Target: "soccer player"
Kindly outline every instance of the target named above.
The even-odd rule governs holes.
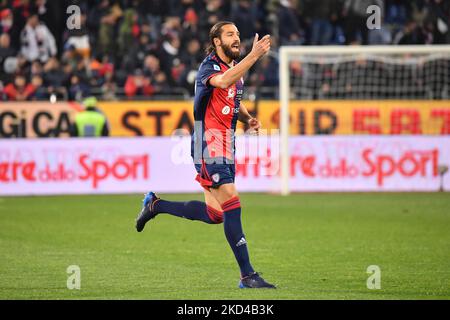
[[[218,224],[223,222],[225,235],[239,265],[241,274],[239,288],[275,288],[275,286],[266,282],[253,268],[250,262],[246,241],[241,222],[241,206],[239,196],[235,186],[234,139],[236,124],[238,120],[247,124],[252,130],[257,131],[260,127],[260,122],[249,114],[245,107],[240,102],[243,91],[243,76],[257,60],[266,54],[270,49],[270,36],[266,35],[260,39],[256,33],[251,52],[237,64],[235,60],[239,58],[240,52],[240,35],[238,29],[232,22],[223,21],[214,25],[210,31],[210,45],[207,51],[208,55],[200,66],[195,83],[194,114],[195,122],[194,131],[192,135],[192,155],[197,173],[196,179],[204,189],[205,202],[196,201],[180,202],[167,201],[159,198],[154,192],[147,193],[143,202],[143,208],[136,220],[136,229],[140,233],[148,221],[154,218],[159,214],[164,213],[193,220],[198,220],[210,224]]]

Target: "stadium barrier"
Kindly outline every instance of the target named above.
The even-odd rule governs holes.
[[[196,174],[190,155],[190,138],[173,137],[108,138],[88,139],[41,139],[37,144],[35,139],[3,139],[0,144],[0,195],[106,194],[121,193],[142,193],[151,188],[163,193],[201,192],[201,188],[194,180]],[[292,191],[438,191],[441,185],[440,166],[450,166],[450,137],[441,136],[367,136],[292,136],[289,141],[290,157],[290,187]],[[236,181],[240,192],[278,192],[280,188],[278,136],[272,136],[267,140],[260,136],[240,136],[237,140],[237,150]],[[450,175],[445,175],[442,182],[446,191],[450,191]]]
[[[347,101],[324,100],[322,101],[291,101],[290,106],[291,127],[290,132],[295,135],[334,134],[338,135],[355,134],[419,134],[446,135],[450,134],[450,101],[417,100],[413,101],[392,101],[388,100],[372,101],[357,100]],[[134,102],[100,102],[99,107],[109,120],[111,128],[111,135],[119,137],[142,136],[169,136],[177,129],[191,130],[193,126],[192,101],[158,101]],[[0,103],[0,138],[19,137],[69,137],[69,128],[74,119],[76,113],[83,109],[80,104],[63,102],[53,104],[46,102],[34,102],[30,103]],[[266,129],[279,129],[279,101],[260,101],[256,115]],[[243,101],[249,110],[253,111],[253,102]],[[243,129],[242,124],[238,124],[238,129]]]
[[[429,101],[425,100],[409,101],[392,101],[388,100],[372,101],[362,101],[358,100],[346,101],[293,101],[290,105],[291,126],[290,131],[292,135],[342,134],[450,134],[450,101]],[[163,102],[104,102],[99,104],[100,108],[107,116],[111,124],[112,136],[121,136],[140,135],[153,136],[170,135],[174,130],[182,128],[190,131],[193,127],[192,102],[167,101]],[[263,128],[270,129],[279,129],[279,101],[260,101],[255,116],[261,121]],[[253,112],[253,103],[244,100],[244,105]],[[238,128],[242,129],[244,127],[239,123]]]

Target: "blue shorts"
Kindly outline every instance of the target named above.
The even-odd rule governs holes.
[[[205,189],[209,190],[209,188],[218,188],[221,184],[234,183],[235,179],[235,164],[218,164],[214,163],[210,164],[202,163],[204,164],[195,164],[195,168],[198,173],[196,179]]]

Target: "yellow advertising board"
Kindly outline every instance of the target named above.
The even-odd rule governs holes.
[[[335,134],[339,135],[354,134],[430,134],[434,135],[445,134],[450,134],[450,101],[389,101],[291,101],[290,106],[290,134],[305,134],[309,135],[316,134]],[[261,102],[259,108],[258,116],[265,126],[271,128],[277,128],[279,121],[279,102]]]
[[[98,102],[99,107],[107,117],[111,127],[111,134],[115,136],[158,136],[171,135],[174,130],[183,128],[189,131],[193,128],[193,102],[187,101],[144,101],[140,102],[134,101],[132,102]]]
[[[336,101],[291,101],[290,106],[291,135],[335,134],[341,135],[352,134],[450,134],[450,101]],[[116,136],[145,135],[171,135],[175,129],[185,128],[189,131],[193,128],[193,101],[154,101],[150,102],[99,102],[99,107],[107,116],[111,125],[112,135]],[[279,129],[279,101],[260,101],[256,110],[253,102],[243,101],[244,104],[261,122],[264,129]],[[238,124],[238,128],[243,128],[242,124]]]
[[[450,134],[450,100],[440,101],[417,100],[413,101],[290,101],[290,131],[292,135],[337,134],[335,135],[360,134],[417,134],[446,135]],[[145,101],[99,102],[98,107],[108,118],[112,136],[159,136],[170,135],[177,129],[184,129],[190,132],[193,127],[193,101]],[[48,102],[0,103],[0,138],[27,137],[60,137],[69,135],[69,127],[73,122],[76,113],[83,109],[79,104],[66,102],[52,104]],[[263,129],[279,129],[279,101],[260,101],[256,109],[253,102],[243,101],[249,111],[261,121]],[[245,129],[240,122],[237,129]]]
[[[0,102],[0,138],[57,137],[70,137],[70,127],[74,120],[75,116],[82,108],[79,104],[68,102],[51,103],[47,102]]]

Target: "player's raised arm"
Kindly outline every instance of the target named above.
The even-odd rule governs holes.
[[[270,49],[270,35],[265,36],[259,40],[259,35],[256,33],[253,43],[252,49],[250,53],[242,60],[236,65],[229,69],[225,73],[212,77],[209,82],[212,86],[224,89],[229,87],[241,78],[251,67],[258,59],[267,53]]]

